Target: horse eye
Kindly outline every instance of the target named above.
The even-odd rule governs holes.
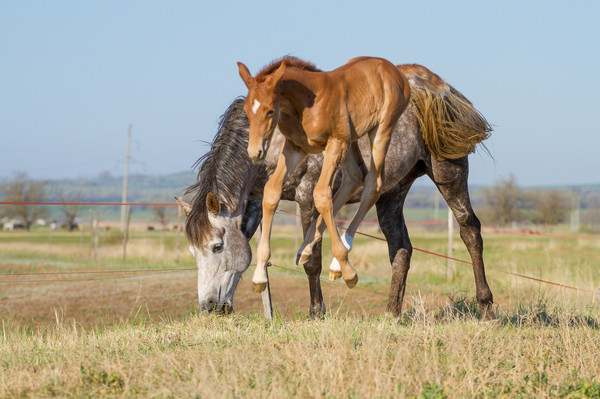
[[[223,250],[223,245],[221,244],[215,244],[213,247],[213,253],[221,253]]]
[[[267,112],[267,116],[272,116],[274,112],[274,111],[275,110],[271,109]]]

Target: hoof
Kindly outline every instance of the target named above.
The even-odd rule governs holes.
[[[494,321],[498,321],[499,319],[495,314],[491,308],[491,305],[489,308],[485,309],[481,309],[480,314],[480,320],[484,322]]]
[[[339,270],[329,270],[329,279],[330,281],[334,281],[341,277],[342,275],[341,271]]]
[[[263,292],[266,288],[267,283],[255,283],[253,282],[252,284],[254,293],[259,293]]]
[[[355,275],[354,277],[348,280],[345,280],[346,284],[350,289],[355,287],[358,281],[358,275]]]

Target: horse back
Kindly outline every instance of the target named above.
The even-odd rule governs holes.
[[[345,65],[330,72],[329,81],[338,86],[337,92],[345,100],[344,108],[348,113],[353,126],[353,141],[362,136],[381,124],[395,124],[398,119],[408,104],[410,93],[410,87],[407,79],[392,63],[382,58],[368,57],[359,57],[349,60]]]

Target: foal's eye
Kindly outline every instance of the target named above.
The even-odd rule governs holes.
[[[223,245],[221,244],[215,244],[212,249],[213,251],[213,253],[221,253],[223,250]]]
[[[267,110],[267,116],[272,116],[274,112],[273,108],[272,110],[271,108],[268,112]]]

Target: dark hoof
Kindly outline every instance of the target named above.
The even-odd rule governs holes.
[[[489,306],[485,306],[481,307],[480,314],[480,320],[485,322],[490,321],[495,321],[499,320],[491,308],[491,305],[487,305]]]
[[[267,283],[255,283],[253,282],[252,284],[254,293],[262,293],[266,288]]]
[[[354,277],[348,280],[345,280],[347,287],[351,289],[355,287],[358,281],[358,275],[355,275]]]

